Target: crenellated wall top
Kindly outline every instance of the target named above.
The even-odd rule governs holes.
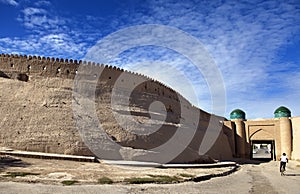
[[[164,90],[169,92],[171,96],[175,95],[183,96],[171,88],[160,82],[142,74],[130,71],[114,66],[101,64],[89,61],[59,58],[39,56],[26,55],[10,54],[5,54],[1,53],[0,56],[0,72],[11,74],[16,73],[21,73],[26,74],[29,76],[33,76],[35,75],[47,77],[59,77],[65,79],[74,79],[78,72],[79,67],[82,65],[85,67],[92,66],[103,68],[108,73],[107,77],[120,74],[124,72],[132,75],[137,78],[137,77],[155,84],[158,88],[154,91],[160,91]]]

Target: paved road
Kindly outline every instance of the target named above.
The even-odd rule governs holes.
[[[250,164],[242,165],[240,170],[230,175],[224,177],[214,178],[210,180],[197,183],[192,182],[188,182],[180,184],[174,184],[158,185],[154,184],[134,185],[80,185],[68,186],[52,185],[32,184],[5,182],[0,182],[0,193],[24,193],[22,194],[31,193],[158,193],[162,194],[167,193],[221,193],[223,194],[228,193],[237,193],[241,194],[246,193],[271,193],[269,194],[278,193],[300,193],[300,167],[296,167],[297,163],[289,163],[286,174],[288,176],[280,176],[278,162],[270,162],[258,165]]]

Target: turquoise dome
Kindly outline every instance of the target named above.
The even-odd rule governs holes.
[[[245,112],[239,109],[237,109],[233,110],[230,114],[230,119],[244,119],[245,121],[245,116],[246,116]]]
[[[291,117],[291,111],[287,108],[283,106],[281,106],[275,110],[274,113],[274,118],[289,117]]]

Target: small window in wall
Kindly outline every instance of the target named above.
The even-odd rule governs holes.
[[[169,105],[166,110],[168,111],[166,112],[173,112],[171,105]]]
[[[10,66],[11,67],[12,67],[13,69],[14,65],[12,62]]]
[[[66,72],[68,74],[71,72],[67,69]]]
[[[56,74],[60,73],[61,69],[59,66],[56,71]]]
[[[27,68],[28,71],[30,71],[31,67],[31,65],[28,65]]]
[[[45,71],[46,70],[46,66],[43,66],[43,70]]]
[[[111,77],[108,78],[111,79]]]
[[[76,69],[75,74],[78,74],[78,70],[77,71]]]

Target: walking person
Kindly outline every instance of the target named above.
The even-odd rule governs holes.
[[[285,167],[286,167],[286,163],[288,163],[288,156],[287,158],[286,153],[283,153],[281,157],[280,158],[280,169],[281,175],[284,175]]]

